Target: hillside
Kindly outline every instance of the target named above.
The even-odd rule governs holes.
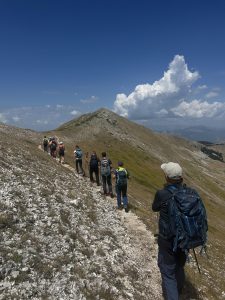
[[[212,160],[202,153],[198,143],[167,135],[156,133],[104,109],[88,114],[65,124],[53,132],[47,132],[48,136],[57,135],[66,144],[66,161],[71,167],[66,169],[37,148],[44,135],[36,132],[0,125],[1,144],[0,148],[1,162],[0,227],[2,235],[1,244],[1,264],[0,281],[1,299],[56,299],[161,299],[160,277],[156,263],[156,246],[153,234],[157,232],[157,216],[151,212],[151,205],[156,189],[161,188],[164,182],[163,175],[160,169],[160,164],[170,160],[179,162],[183,166],[185,182],[198,189],[206,205],[209,219],[209,241],[208,254],[210,259],[198,257],[203,275],[199,275],[193,259],[186,269],[188,277],[183,299],[223,299],[225,288],[223,279],[225,270],[223,254],[224,245],[225,181],[224,163]],[[90,185],[88,178],[79,178],[70,170],[74,167],[73,150],[77,143],[85,152],[95,150],[100,153],[105,150],[113,162],[115,168],[118,160],[123,160],[131,175],[129,186],[129,196],[131,211],[127,214],[115,211],[115,199],[103,199],[97,187]]]
[[[122,211],[119,215],[115,208],[115,204],[101,196],[97,187],[91,186],[87,180],[75,176],[74,172],[60,165],[48,155],[37,148],[41,138],[40,134],[33,132],[0,125],[1,144],[0,151],[1,161],[0,200],[0,223],[1,237],[0,246],[1,250],[0,259],[1,263],[0,276],[0,299],[126,299],[161,299],[161,294],[159,274],[155,259],[156,249],[154,237],[131,213],[129,218]],[[143,235],[143,239],[138,238]]]
[[[129,197],[132,211],[140,217],[150,230],[154,233],[157,229],[157,222],[155,214],[152,213],[150,209],[154,194],[157,189],[162,187],[164,180],[160,167],[161,162],[175,161],[181,164],[184,170],[184,179],[187,184],[197,189],[205,203],[207,209],[209,222],[209,252],[210,260],[203,259],[199,258],[207,276],[198,276],[197,271],[187,268],[189,276],[193,278],[196,285],[204,286],[205,298],[207,294],[208,299],[220,298],[225,289],[223,278],[225,267],[225,262],[222,255],[222,250],[225,246],[224,235],[225,222],[224,218],[225,210],[225,191],[224,184],[225,178],[224,163],[217,161],[211,159],[200,151],[201,146],[197,142],[193,142],[174,136],[156,133],[146,128],[119,116],[105,109],[102,109],[96,112],[84,115],[77,119],[69,122],[60,127],[55,131],[50,133],[56,135],[63,139],[67,146],[67,160],[73,167],[73,150],[75,145],[79,144],[84,152],[95,150],[100,154],[104,149],[113,162],[115,168],[118,160],[123,160],[131,175],[131,179],[129,185]]]

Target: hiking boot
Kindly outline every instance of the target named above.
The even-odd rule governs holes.
[[[113,198],[114,198],[114,194],[112,193],[110,193],[110,197]]]
[[[122,210],[123,209],[123,205],[119,205],[117,208],[118,210]]]
[[[127,206],[124,207],[126,213],[128,213],[129,210]]]

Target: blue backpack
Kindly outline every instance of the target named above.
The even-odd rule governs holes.
[[[102,176],[106,176],[106,177],[110,175],[111,173],[110,163],[108,159],[106,158],[105,158],[101,160],[101,174]]]
[[[81,159],[82,157],[82,150],[80,149],[76,149],[76,158]]]
[[[128,185],[127,184],[127,173],[125,169],[117,169],[117,185],[122,186]]]
[[[189,188],[184,185],[180,188],[176,188],[175,186],[168,186],[167,188],[172,194],[172,196],[168,203],[169,225],[171,233],[174,238],[173,245],[173,251],[175,252],[177,248],[181,248],[185,252],[187,253],[189,249],[194,249],[195,247],[202,246],[204,249],[207,239],[207,232],[208,228],[206,211],[203,203],[200,197],[197,192],[193,189]]]

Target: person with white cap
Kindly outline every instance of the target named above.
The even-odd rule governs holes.
[[[163,170],[165,177],[166,183],[163,189],[156,192],[152,206],[152,211],[160,213],[159,220],[158,252],[158,265],[161,273],[162,281],[162,289],[164,298],[168,300],[179,300],[179,294],[182,291],[185,279],[184,267],[186,260],[186,256],[184,252],[178,247],[175,253],[173,250],[173,238],[170,231],[169,220],[168,204],[171,198],[171,193],[170,188],[177,188],[182,187],[183,178],[182,175],[182,170],[181,166],[177,163],[172,162],[168,162],[161,165],[161,169]]]

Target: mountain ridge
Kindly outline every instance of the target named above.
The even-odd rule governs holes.
[[[157,229],[157,218],[150,210],[155,191],[163,186],[164,180],[160,167],[161,163],[171,160],[179,162],[183,166],[185,182],[199,191],[206,205],[208,214],[210,230],[209,235],[209,253],[211,260],[207,262],[205,258],[198,257],[204,276],[199,277],[193,263],[187,266],[187,270],[191,291],[199,290],[199,295],[206,299],[214,299],[219,298],[224,290],[223,280],[224,260],[221,252],[224,247],[224,185],[225,175],[222,163],[211,160],[200,151],[199,144],[169,135],[159,134],[121,117],[109,111],[101,110],[100,113],[92,114],[77,120],[73,120],[67,128],[63,126],[46,134],[50,136],[56,135],[66,143],[66,162],[70,164],[71,168],[74,168],[73,148],[78,143],[84,152],[96,149],[98,153],[106,150],[112,160],[114,168],[117,161],[122,159],[132,175],[128,188],[130,207],[131,212],[137,215],[154,234]],[[19,224],[23,224],[32,216],[32,212],[28,210],[29,218],[23,216],[27,210],[26,205],[33,205],[29,197],[34,194],[36,205],[33,213],[42,219],[40,212],[46,216],[46,212],[51,214],[60,216],[62,228],[60,230],[65,228],[71,218],[80,219],[82,216],[70,216],[69,211],[60,195],[60,189],[63,188],[65,198],[72,202],[78,211],[84,195],[89,189],[88,182],[84,185],[71,174],[64,173],[60,166],[49,157],[36,148],[41,141],[44,133],[36,133],[0,125],[0,133],[3,143],[0,148],[2,165],[1,184],[2,197],[6,193],[10,200],[13,194],[20,208],[12,205],[12,210],[17,208],[17,214],[22,214]],[[84,198],[86,208],[98,202],[104,207],[102,200],[98,197],[94,200],[89,192]],[[10,213],[2,224],[8,223],[7,232],[12,228],[21,233],[17,225],[11,224]],[[107,216],[112,214],[112,207],[107,205],[100,214],[102,218],[108,218]],[[10,186],[10,178],[13,174],[13,180],[18,180],[18,184],[14,190]],[[46,199],[52,199],[50,207],[46,201],[42,211],[41,204]],[[11,234],[8,240],[12,241],[11,249],[16,250]],[[87,243],[82,250],[89,254],[89,247]],[[93,214],[92,224],[94,225],[98,218]],[[44,177],[47,182],[47,188],[43,187]],[[51,225],[59,221],[53,216],[54,222],[50,221]],[[56,173],[58,180],[50,180]],[[39,201],[39,187],[42,188],[41,197]],[[62,208],[61,214],[54,202]],[[7,175],[7,189],[4,184]],[[131,299],[126,294],[123,299]],[[18,272],[13,266],[12,271]],[[26,187],[26,192],[23,192],[23,187]],[[24,150],[18,151],[21,146]],[[31,165],[32,171],[28,172]],[[192,298],[197,298],[196,293]],[[9,260],[6,255],[5,261]],[[45,227],[48,233],[49,228]],[[22,236],[27,232],[23,231]]]

